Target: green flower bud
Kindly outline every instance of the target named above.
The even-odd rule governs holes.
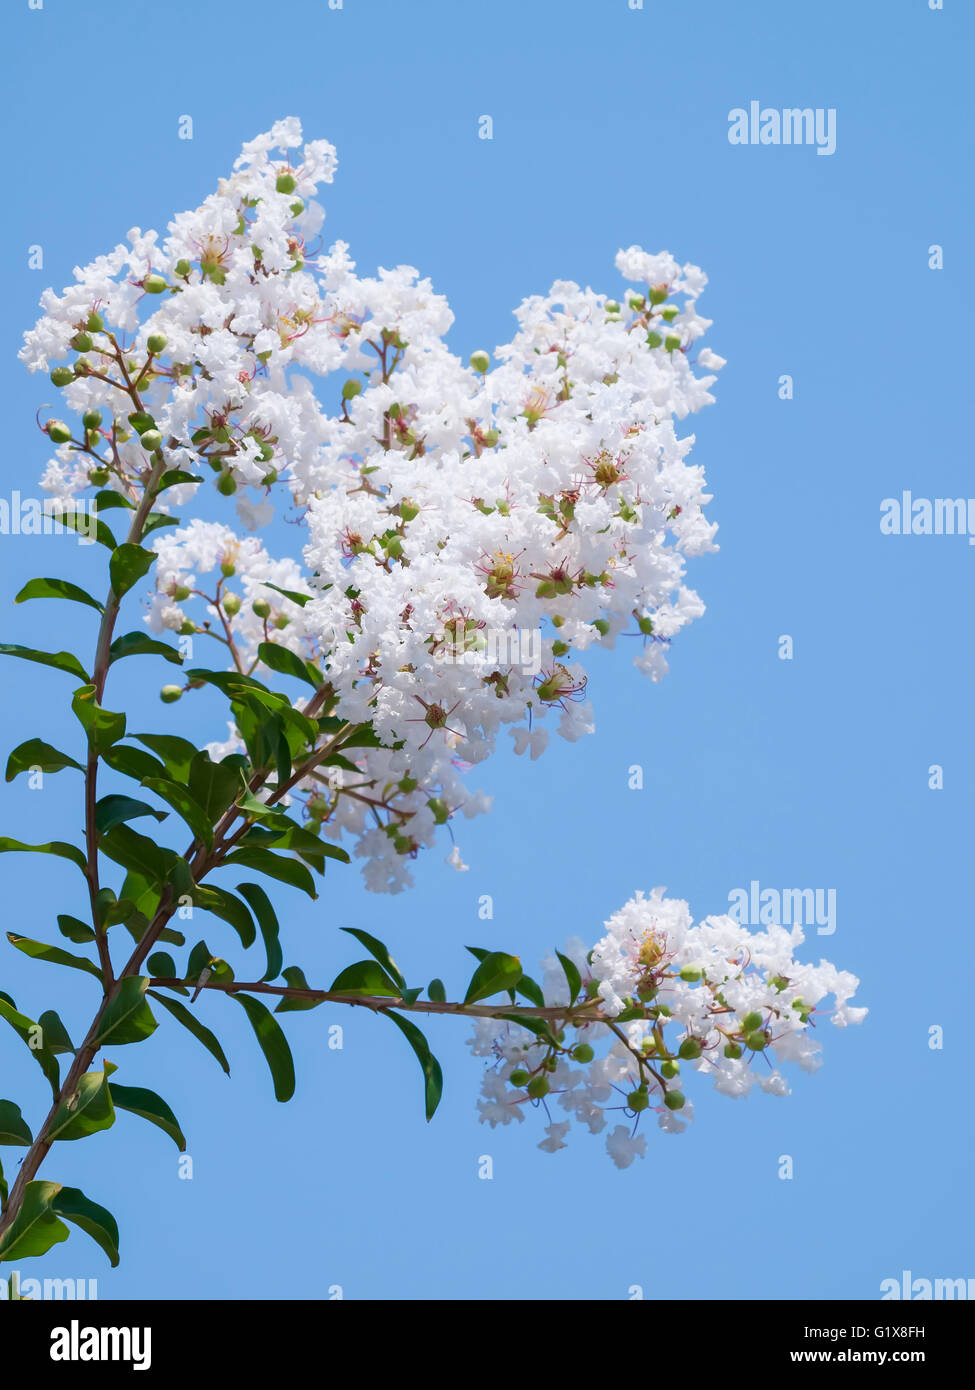
[[[573,1050],[571,1056],[576,1062],[584,1064],[592,1061],[595,1055],[592,1047],[589,1044],[583,1043],[577,1045]]]
[[[648,1108],[649,1100],[647,1090],[643,1087],[630,1092],[627,1097],[627,1103],[630,1109],[636,1112],[642,1111]]]
[[[481,438],[481,442],[485,448],[492,448],[496,446],[500,437],[499,431],[495,429],[490,429],[482,433]]]
[[[751,1051],[759,1052],[765,1049],[768,1041],[766,1034],[763,1032],[752,1032],[747,1035],[745,1039],[746,1045]]]
[[[263,484],[267,486],[273,485],[278,479],[278,469],[270,469],[264,476],[262,480]]]
[[[611,299],[605,300],[604,308],[606,313],[610,315],[618,314],[620,311],[620,304],[616,301]]]
[[[427,806],[433,815],[436,824],[445,824],[448,818],[448,808],[445,802],[440,798],[432,798],[427,802]]]
[[[223,599],[223,607],[226,614],[231,617],[235,616],[240,611],[242,604],[242,600],[238,594],[232,592],[225,595]]]
[[[703,1050],[701,1042],[697,1038],[689,1037],[683,1040],[679,1047],[679,1056],[687,1060],[694,1060],[700,1057]]]
[[[732,1059],[739,1059],[742,1055],[742,1048],[736,1043],[731,1042],[725,1045],[724,1050],[724,1057]]]
[[[88,430],[98,430],[102,422],[102,415],[100,411],[92,409],[85,412],[82,418],[83,426]]]
[[[221,573],[226,579],[234,576],[236,572],[235,564],[231,561],[225,561],[221,563]]]
[[[342,390],[342,398],[347,401],[352,399],[362,392],[362,383],[358,380],[354,378],[350,378],[344,384]]]
[[[652,330],[647,337],[647,343],[650,348],[654,349],[658,347],[662,344],[663,340],[662,336],[658,333]]]
[[[283,172],[277,176],[275,188],[277,192],[284,194],[289,194],[294,192],[296,185],[296,181],[291,173]]]
[[[177,277],[185,279],[189,277],[192,268],[189,260],[181,258],[177,261],[174,272]]]
[[[92,312],[88,317],[86,325],[89,332],[99,332],[103,330],[103,321],[101,315],[96,312]]]
[[[73,348],[80,353],[84,353],[90,351],[93,345],[92,339],[87,332],[81,331],[74,335],[70,343]]]
[[[176,602],[180,602],[190,597],[192,591],[188,586],[180,585],[174,589],[172,596]]]
[[[269,618],[271,611],[271,607],[268,601],[261,599],[253,600],[252,606],[252,610],[259,618],[264,619]]]
[[[523,1069],[519,1068],[513,1071],[509,1077],[509,1081],[511,1085],[517,1088],[523,1088],[529,1080],[529,1072]]]
[[[147,347],[149,352],[154,355],[158,355],[165,351],[168,341],[166,335],[159,333],[152,333],[147,340]]]
[[[262,462],[268,462],[274,457],[274,446],[267,442],[262,442],[259,447],[259,457]]]
[[[217,489],[220,494],[226,496],[231,496],[237,491],[237,483],[233,476],[228,472],[223,472],[217,480]]]
[[[651,635],[654,630],[653,621],[647,617],[638,618],[637,626],[642,635]]]
[[[608,620],[604,619],[597,619],[593,621],[592,625],[601,635],[606,636],[610,630],[610,624]]]
[[[47,421],[45,428],[52,442],[59,444],[68,442],[71,438],[71,430],[62,420],[52,419]]]
[[[649,295],[650,303],[655,306],[665,302],[668,297],[668,287],[665,285],[660,285],[650,288]]]
[[[183,691],[181,687],[173,684],[162,686],[160,693],[161,700],[166,703],[172,703],[177,701],[181,698]]]
[[[154,429],[144,431],[141,435],[141,446],[148,452],[154,452],[162,447],[162,437],[159,431]]]
[[[290,618],[282,613],[274,618],[273,625],[277,630],[284,630],[290,623]]]
[[[658,992],[658,987],[650,985],[640,985],[637,990],[637,996],[641,1002],[648,1003],[655,997]]]
[[[50,372],[50,379],[55,386],[61,388],[71,383],[75,378],[75,374],[72,368],[66,367],[57,367]]]
[[[685,1104],[685,1098],[683,1094],[678,1091],[668,1091],[664,1098],[664,1103],[669,1110],[679,1110],[683,1108]]]
[[[549,1056],[544,1059],[543,1065],[544,1069],[550,1073],[556,1071],[558,1066],[557,1058],[553,1056]]]
[[[298,199],[290,205],[290,211],[294,217],[299,217],[304,210],[305,205],[301,199]]]
[[[742,1032],[747,1033],[753,1032],[761,1028],[764,1020],[762,1014],[756,1011],[751,1011],[745,1015],[741,1021],[741,1028]]]
[[[143,288],[146,293],[155,294],[163,293],[167,288],[167,282],[163,277],[157,274],[151,274],[143,281]]]
[[[669,353],[671,353],[680,347],[681,340],[678,335],[668,334],[665,338],[664,342],[665,350]]]
[[[110,471],[106,468],[99,468],[97,467],[90,470],[88,476],[89,481],[93,486],[102,487],[106,485],[110,478]]]
[[[527,1088],[529,1096],[534,1099],[541,1099],[550,1092],[550,1084],[546,1076],[535,1076],[529,1083]]]
[[[476,373],[483,374],[488,371],[490,364],[490,356],[485,350],[477,350],[470,355],[469,362],[471,367]]]
[[[181,625],[178,630],[181,635],[186,635],[195,634],[198,630],[196,624],[190,619],[186,619]]]
[[[413,520],[420,513],[420,508],[415,502],[410,499],[404,499],[399,506],[399,514],[402,519],[407,522]]]
[[[630,294],[627,301],[630,308],[637,312],[641,311],[645,306],[646,302],[644,295]]]
[[[411,776],[404,776],[397,785],[400,791],[404,793],[410,793],[416,789],[419,784],[417,780]]]
[[[668,1079],[672,1079],[678,1075],[680,1070],[679,1065],[676,1061],[670,1060],[665,1060],[661,1066],[661,1072],[664,1077]]]
[[[694,966],[685,966],[680,971],[680,977],[683,981],[693,983],[700,981],[703,974],[701,968]]]
[[[672,323],[679,313],[679,310],[677,306],[670,306],[662,311],[661,316],[667,323]]]

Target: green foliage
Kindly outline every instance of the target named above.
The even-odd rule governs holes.
[[[244,993],[233,993],[230,997],[240,1004],[245,1011],[268,1065],[272,1078],[276,1100],[283,1102],[288,1100],[294,1095],[295,1083],[294,1065],[290,1049],[284,1034],[273,1015],[260,1000]]]
[[[5,780],[10,783],[20,772],[39,767],[42,772],[56,772],[69,766],[83,772],[85,768],[73,758],[61,752],[42,740],[34,738],[21,744],[10,753],[6,769]]]
[[[519,958],[500,952],[489,952],[481,960],[470,981],[464,1000],[464,1004],[472,1004],[505,990],[511,991],[522,978],[523,973]]]

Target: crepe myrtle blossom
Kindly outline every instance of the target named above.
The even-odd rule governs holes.
[[[137,504],[154,459],[163,458],[168,476],[156,510],[180,516],[181,526],[153,541],[159,558],[146,622],[153,631],[216,637],[238,670],[262,674],[257,648],[270,642],[313,660],[326,678],[337,718],[370,725],[379,746],[361,750],[344,774],[297,787],[316,829],[331,839],[351,838],[371,888],[391,892],[411,882],[410,863],[444,823],[487,807],[465,776],[508,732],[517,752],[540,756],[551,728],[569,742],[594,729],[584,656],[590,647],[623,645],[652,681],[664,675],[672,639],[704,606],[685,582],[685,559],[714,549],[703,470],[687,460],[695,438],[677,426],[707,403],[721,358],[698,345],[709,324],[696,307],[707,278],[699,268],[633,246],[616,256],[617,269],[632,286],[615,297],[563,280],[521,304],[512,341],[463,362],[445,343],[454,318],[445,299],[411,266],[360,276],[344,241],[323,247],[319,188],[332,181],[338,160],[328,141],[304,142],[299,121],[289,117],[245,145],[231,172],[197,209],[175,216],[164,235],[133,227],[125,242],[81,269],[60,296],[49,289],[21,355],[32,370],[49,370],[74,424],[52,417],[43,426],[55,448],[42,485],[62,501],[93,488],[100,510]],[[299,543],[281,560],[255,535],[285,511],[301,523]],[[183,519],[204,504],[225,520]],[[539,634],[531,664],[522,659],[527,633]]]
[[[550,1122],[539,1148],[552,1152],[564,1146],[567,1121],[552,1121],[553,1106],[595,1134],[608,1129],[605,1147],[619,1168],[646,1152],[644,1112],[652,1112],[662,1130],[679,1133],[693,1116],[693,1102],[685,1094],[694,1071],[713,1081],[716,1091],[736,1099],[757,1087],[774,1096],[789,1094],[779,1063],[796,1063],[807,1072],[819,1068],[821,1047],[812,1030],[826,1016],[837,1028],[860,1022],[868,1010],[850,1005],[859,980],[822,959],[817,965],[800,962],[795,956],[804,939],[800,926],[752,932],[726,915],[693,922],[686,902],[665,897],[658,887],[647,896],[640,891],[607,921],[605,934],[589,952],[578,938],[568,943],[563,954],[578,974],[570,985],[569,972],[555,956],[544,964],[545,1003],[567,1006],[566,1026],[548,1029],[485,1018],[476,1020],[473,1053],[491,1058],[478,1104],[481,1120],[493,1126],[523,1121],[531,1108],[543,1108]]]

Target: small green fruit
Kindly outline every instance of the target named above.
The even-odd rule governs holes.
[[[146,293],[155,294],[163,293],[167,287],[166,281],[162,276],[155,274],[150,274],[143,282],[143,288]]]
[[[577,1045],[573,1050],[571,1056],[576,1062],[584,1064],[592,1061],[595,1055],[592,1047],[589,1044],[583,1043]]]
[[[172,596],[176,602],[180,602],[185,600],[191,596],[191,590],[188,586],[180,585],[174,589]]]
[[[678,1091],[668,1091],[664,1098],[664,1103],[669,1110],[679,1110],[683,1108],[685,1104],[685,1098],[683,1094]]]
[[[149,352],[154,355],[158,355],[165,351],[168,341],[166,335],[159,333],[152,333],[147,340],[147,347]]]
[[[240,610],[242,605],[242,601],[239,595],[235,593],[228,593],[223,600],[223,605],[225,613],[231,617],[235,616]]]
[[[102,422],[102,412],[93,409],[85,412],[82,418],[83,424],[86,430],[98,430]]]
[[[658,333],[652,330],[647,337],[648,346],[653,349],[657,348],[662,344],[663,340],[662,336]]]
[[[74,335],[71,341],[71,346],[80,353],[84,353],[90,351],[93,345],[92,339],[87,332],[81,331]]]
[[[606,313],[612,315],[620,313],[620,304],[614,300],[610,299],[605,301],[604,308]]]
[[[160,431],[153,429],[145,430],[141,435],[141,445],[146,451],[151,453],[161,448],[162,444],[162,437]]]
[[[50,378],[53,384],[57,387],[61,388],[71,383],[75,378],[75,374],[72,368],[66,367],[57,367],[51,371]]]
[[[517,1088],[521,1088],[525,1086],[529,1080],[529,1073],[525,1070],[520,1068],[514,1070],[509,1077],[509,1081],[511,1085]]]
[[[747,1035],[745,1041],[747,1046],[751,1051],[758,1052],[764,1050],[767,1044],[768,1040],[764,1032],[752,1032]]]
[[[662,285],[651,288],[649,292],[650,303],[655,306],[665,302],[668,297],[668,291],[667,287]]]
[[[740,1045],[732,1042],[725,1045],[724,1050],[724,1057],[732,1059],[739,1059],[742,1055],[742,1049]]]
[[[678,1075],[680,1070],[679,1065],[676,1061],[668,1060],[662,1063],[661,1068],[661,1072],[664,1077],[668,1079],[672,1079]]]
[[[88,477],[89,481],[93,486],[102,487],[106,485],[110,478],[109,470],[104,468],[94,468],[89,471]]]
[[[269,601],[262,599],[253,600],[252,606],[252,610],[257,617],[264,619],[269,618],[271,611],[271,607]]]
[[[296,182],[292,174],[284,172],[278,175],[276,181],[276,191],[283,194],[290,194],[294,192],[296,186]]]
[[[641,1087],[629,1093],[627,1097],[627,1103],[630,1109],[636,1112],[640,1112],[648,1108],[649,1100],[647,1092],[645,1088]]]
[[[745,1034],[750,1033],[760,1029],[763,1023],[763,1018],[762,1014],[756,1011],[751,1011],[744,1016],[741,1022],[741,1029]]]
[[[703,1049],[700,1041],[696,1038],[688,1037],[683,1040],[678,1049],[680,1057],[689,1060],[695,1060],[701,1056]]]
[[[99,332],[103,330],[103,321],[101,315],[96,312],[92,312],[88,317],[86,326],[89,332]]]
[[[680,347],[681,340],[678,335],[669,334],[665,337],[664,344],[665,350],[669,353],[671,353]]]
[[[223,472],[217,480],[217,489],[220,494],[226,496],[231,496],[237,491],[237,483],[232,474],[228,472]]]
[[[362,390],[362,384],[358,379],[351,378],[344,383],[342,390],[342,398],[347,401],[352,399],[360,394]]]
[[[177,262],[174,271],[175,275],[180,278],[188,278],[192,268],[189,260],[180,258]]]
[[[176,685],[171,684],[163,686],[160,692],[160,699],[166,703],[172,703],[177,701],[181,698],[183,691],[181,687]]]
[[[61,444],[68,442],[71,438],[71,430],[62,420],[52,419],[46,423],[45,429],[53,443]]]
[[[546,1076],[535,1076],[529,1083],[527,1088],[529,1096],[534,1099],[541,1099],[550,1092],[550,1084]]]
[[[693,983],[700,981],[702,977],[703,973],[700,967],[694,966],[684,966],[680,972],[680,977],[683,981]]]
[[[298,199],[290,205],[290,210],[293,216],[296,217],[300,216],[304,210],[305,206],[302,200]]]
[[[469,361],[471,368],[478,373],[483,374],[488,371],[490,364],[490,358],[488,353],[483,350],[477,350],[471,354]]]

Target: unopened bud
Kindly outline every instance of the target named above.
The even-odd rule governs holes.
[[[228,472],[224,472],[219,477],[216,484],[218,492],[222,495],[227,496],[233,495],[237,489],[237,483],[232,474]]]
[[[160,692],[160,699],[166,703],[172,703],[177,701],[181,698],[183,691],[181,687],[177,685],[172,684],[163,686]]]
[[[667,352],[671,353],[680,347],[680,337],[669,333],[664,340],[664,347]]]
[[[604,308],[607,314],[618,314],[620,311],[620,304],[614,300],[610,299],[605,301]]]
[[[529,1083],[527,1088],[529,1096],[534,1099],[540,1099],[547,1095],[550,1089],[550,1084],[546,1076],[535,1076]]]
[[[642,1087],[629,1093],[627,1097],[627,1104],[632,1111],[639,1112],[645,1110],[649,1104],[648,1092]]]
[[[667,1108],[671,1110],[679,1110],[683,1108],[685,1104],[685,1098],[683,1094],[678,1091],[668,1091],[664,1098],[664,1103]]]
[[[93,312],[88,316],[86,325],[89,332],[99,332],[103,330],[103,320],[100,314]]]
[[[159,333],[152,333],[147,340],[147,347],[149,352],[154,355],[158,355],[165,351],[168,341],[166,335]]]
[[[155,274],[150,274],[143,282],[143,288],[146,293],[155,294],[163,293],[167,287],[166,281],[162,276]]]
[[[488,371],[490,364],[490,358],[488,353],[483,350],[477,350],[470,355],[469,361],[471,368],[478,373],[483,374]]]
[[[62,420],[52,419],[47,421],[45,428],[52,442],[59,444],[68,442],[71,438],[71,430]]]
[[[354,378],[350,378],[344,384],[342,390],[342,398],[347,401],[352,399],[362,392],[362,383],[358,380]]]
[[[595,1055],[592,1047],[589,1044],[583,1043],[577,1045],[573,1050],[571,1055],[574,1061],[585,1064],[591,1062]]]
[[[679,1074],[679,1063],[669,1059],[662,1063],[661,1068],[661,1072],[664,1077],[671,1080]]]
[[[109,482],[110,474],[108,468],[94,468],[89,471],[88,477],[89,481],[93,486],[102,487]]]
[[[63,387],[71,383],[75,378],[75,374],[72,368],[66,367],[57,367],[50,372],[50,378],[53,384],[57,387]]]
[[[520,1088],[526,1085],[529,1080],[529,1072],[521,1068],[516,1068],[511,1074],[509,1078],[510,1084],[516,1088]]]
[[[700,1041],[697,1038],[689,1037],[682,1041],[678,1050],[681,1058],[688,1060],[695,1060],[701,1056],[703,1049]]]
[[[277,176],[275,188],[277,192],[284,194],[289,194],[294,192],[296,186],[296,182],[292,174],[287,172],[282,172]]]
[[[70,345],[78,352],[83,353],[90,351],[93,345],[92,337],[86,332],[82,331],[77,333],[70,341]]]
[[[153,429],[144,431],[141,435],[141,446],[148,452],[154,452],[161,448],[162,444],[162,437],[160,431]]]
[[[83,414],[82,421],[86,430],[98,430],[101,425],[103,416],[100,411],[93,409],[87,411]]]
[[[231,617],[235,616],[240,610],[242,605],[242,601],[239,595],[235,593],[228,593],[223,600],[223,605],[225,613]]]
[[[271,611],[271,607],[268,601],[263,599],[258,599],[253,601],[252,606],[252,610],[259,618],[264,619],[269,618]]]

